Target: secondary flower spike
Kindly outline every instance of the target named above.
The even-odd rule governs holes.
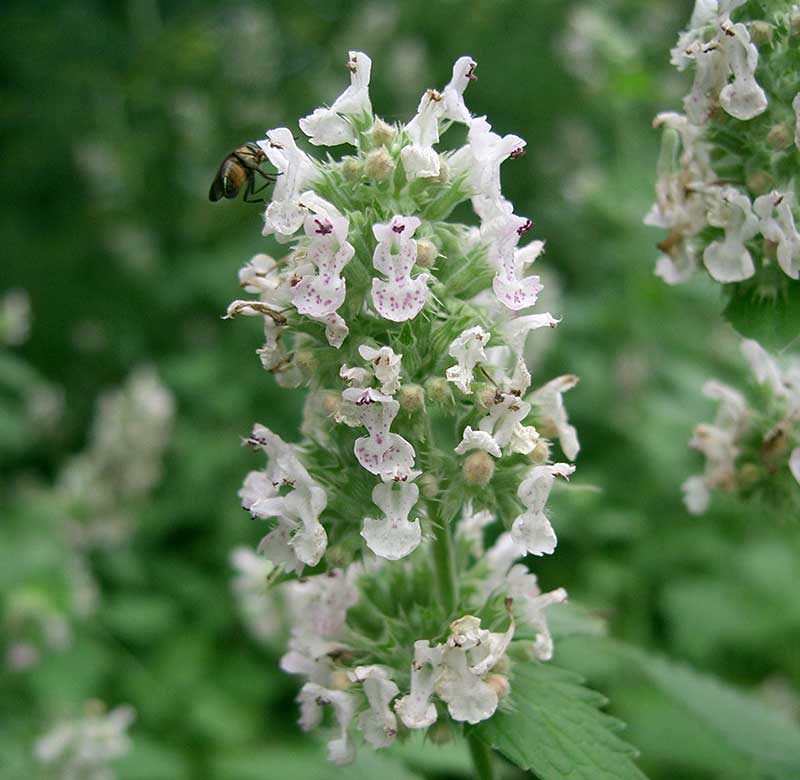
[[[243,443],[267,456],[266,467],[249,472],[239,494],[243,509],[267,528],[256,557],[237,551],[237,595],[241,610],[261,641],[278,641],[283,614],[287,616],[289,641],[279,667],[297,678],[301,728],[325,730],[330,760],[346,765],[360,748],[384,750],[413,731],[451,723],[477,725],[506,705],[514,710],[514,665],[548,660],[556,651],[546,614],[567,599],[563,588],[543,593],[523,559],[555,551],[556,537],[546,506],[554,479],[571,475],[574,465],[550,461],[557,439],[565,458],[573,459],[580,448],[561,396],[577,385],[577,376],[531,376],[532,330],[552,331],[561,319],[535,307],[543,282],[529,267],[543,262],[544,240],[531,237],[534,223],[503,196],[501,173],[526,150],[523,138],[493,130],[486,117],[474,117],[465,100],[466,89],[475,79],[476,62],[467,55],[457,58],[445,88],[425,90],[416,115],[405,124],[390,124],[375,115],[369,94],[372,61],[356,50],[347,58],[351,83],[335,101],[300,119],[301,135],[286,127],[269,130],[260,145],[279,174],[263,219],[268,246],[256,247],[237,277],[242,296],[228,306],[227,317],[262,321],[264,340],[256,355],[279,386],[306,388],[301,428],[284,436],[257,424]],[[788,248],[794,239],[779,204],[769,203],[752,218],[774,221]],[[438,147],[440,137],[455,123],[467,128],[460,149]],[[315,157],[309,150],[346,144],[345,157]],[[450,215],[462,203],[474,211],[470,226],[454,222]],[[731,223],[729,244],[742,236]],[[270,619],[254,619],[259,604]]]

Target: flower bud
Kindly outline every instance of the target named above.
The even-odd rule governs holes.
[[[424,390],[420,385],[414,384],[401,386],[398,395],[398,399],[401,409],[408,414],[412,414],[424,408],[425,398],[425,394]]]
[[[427,730],[427,737],[433,744],[440,745],[445,744],[452,741],[452,735],[449,723],[444,720],[439,720]]]
[[[791,14],[789,19],[791,34],[795,36],[800,35],[800,10],[794,10]]]
[[[739,470],[737,476],[737,480],[740,486],[745,489],[749,488],[759,480],[760,476],[760,470],[754,463],[745,463]]]
[[[540,437],[537,442],[534,448],[528,455],[529,460],[536,465],[543,465],[549,461],[550,457],[550,444],[547,439]]]
[[[480,450],[470,453],[466,458],[463,465],[463,476],[468,483],[484,486],[488,484],[494,475],[495,467],[494,461],[490,455],[484,451]]]
[[[451,403],[452,397],[450,386],[446,379],[439,377],[434,377],[427,380],[425,384],[425,392],[427,397],[434,403],[440,404]]]
[[[344,158],[342,165],[342,173],[346,180],[353,182],[358,181],[363,175],[364,171],[362,162],[358,158],[352,157]]]
[[[368,153],[364,166],[364,175],[377,181],[384,181],[390,177],[394,171],[395,167],[394,160],[385,147],[382,146]]]
[[[336,393],[328,391],[321,396],[320,402],[323,413],[328,417],[332,417],[339,412],[341,405],[341,396]]]
[[[309,350],[298,350],[295,354],[295,363],[302,372],[305,377],[309,378],[315,374],[319,367],[319,363],[314,353]]]
[[[771,190],[774,185],[774,180],[765,170],[755,170],[747,175],[746,181],[746,185],[749,190],[756,195],[761,195]]]
[[[476,398],[479,405],[483,410],[488,410],[492,408],[496,401],[497,391],[494,386],[483,383],[475,383],[474,386],[476,390]]]
[[[427,472],[419,478],[418,482],[421,494],[426,498],[436,498],[439,493],[439,482],[435,476]]]
[[[372,141],[375,146],[389,146],[395,137],[395,129],[390,125],[381,119],[377,119],[370,130],[369,135]]]
[[[422,239],[417,242],[417,257],[416,262],[420,267],[429,268],[433,266],[435,261],[438,256],[438,250],[435,244],[431,241],[427,239]]]
[[[497,674],[490,674],[486,679],[486,683],[493,689],[499,699],[502,699],[507,696],[510,691],[510,686],[507,677]]]
[[[780,123],[773,126],[769,131],[767,135],[767,143],[773,148],[777,150],[782,150],[788,148],[794,140],[794,131],[785,123]]]
[[[346,671],[340,669],[332,672],[331,677],[331,688],[334,690],[345,690],[350,687],[351,683]]]
[[[773,36],[773,26],[768,22],[761,20],[752,21],[750,28],[751,41],[757,45],[768,44],[772,42]]]

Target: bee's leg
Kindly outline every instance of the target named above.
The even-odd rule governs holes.
[[[279,174],[271,174],[265,172],[259,168],[253,168],[254,172],[260,175],[269,183],[274,183],[274,182]]]
[[[253,195],[257,193],[254,189],[254,178],[250,178],[247,184],[245,189],[243,198],[244,202],[249,203],[263,203],[265,202],[263,198],[254,198]]]

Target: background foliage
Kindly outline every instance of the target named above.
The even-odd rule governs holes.
[[[319,743],[301,738],[296,725],[295,682],[277,670],[278,649],[249,638],[231,596],[229,551],[238,544],[256,545],[261,529],[240,511],[235,494],[253,459],[237,443],[256,418],[291,441],[300,417],[301,394],[279,393],[253,354],[261,342],[258,324],[219,319],[236,290],[236,269],[263,247],[258,208],[239,203],[210,205],[205,196],[216,166],[228,149],[305,114],[339,92],[347,48],[359,48],[374,57],[373,103],[389,120],[410,117],[423,87],[445,83],[453,58],[468,52],[479,62],[479,81],[470,89],[470,109],[490,115],[498,132],[517,132],[529,140],[528,154],[503,171],[508,195],[549,240],[542,264],[553,299],[546,307],[565,317],[539,367],[544,377],[577,372],[582,382],[566,399],[583,444],[574,489],[553,495],[560,554],[536,564],[544,590],[565,585],[573,598],[607,621],[615,641],[562,639],[554,663],[583,674],[612,700],[607,711],[629,723],[625,738],[642,750],[640,766],[653,779],[798,777],[796,732],[787,724],[782,743],[760,749],[759,715],[740,723],[730,714],[748,705],[696,673],[715,675],[796,721],[800,712],[800,609],[796,597],[800,560],[796,522],[716,497],[711,513],[694,520],[681,505],[680,482],[700,464],[686,446],[693,425],[710,414],[699,388],[709,375],[735,383],[746,375],[732,333],[722,322],[718,286],[701,277],[671,289],[653,275],[656,235],[640,223],[650,203],[659,139],[649,124],[656,111],[677,106],[686,86],[668,63],[668,50],[692,9],[673,0],[410,2],[157,2],[36,4],[9,0],[3,5],[0,97],[3,289],[23,288],[30,295],[33,323],[29,340],[0,354],[0,593],[32,581],[58,603],[68,586],[57,477],[68,460],[87,446],[96,400],[141,365],[152,365],[175,396],[176,418],[162,478],[150,497],[135,506],[136,531],[125,545],[93,552],[88,559],[101,596],[92,620],[76,621],[72,645],[25,672],[0,671],[0,778],[33,778],[31,745],[56,717],[78,713],[89,697],[135,706],[134,749],[117,767],[122,780],[245,780],[283,775],[312,780],[342,776],[323,762]],[[364,754],[347,777],[456,778],[470,772],[463,746],[410,743],[391,754]],[[55,399],[48,417],[36,412],[30,400],[45,387]],[[653,659],[652,652],[693,668]]]

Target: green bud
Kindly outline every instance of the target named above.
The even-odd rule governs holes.
[[[446,379],[439,377],[434,377],[429,379],[425,383],[425,395],[433,402],[439,404],[444,404],[452,402],[452,394],[450,386]]]
[[[385,147],[382,146],[368,153],[364,166],[364,175],[377,181],[384,181],[390,177],[394,172],[395,164],[393,159]]]
[[[487,411],[495,405],[497,396],[497,390],[495,386],[484,383],[473,383],[473,388],[475,392],[478,405],[484,410]]]
[[[401,409],[408,414],[413,414],[424,408],[425,400],[425,392],[422,386],[415,384],[410,384],[401,386],[398,395],[398,399]]]
[[[363,176],[364,171],[362,162],[358,158],[352,157],[344,158],[342,165],[342,173],[347,180],[352,182],[357,181]]]
[[[418,483],[420,487],[420,491],[423,496],[430,499],[435,498],[439,495],[440,486],[436,477],[432,474],[426,472],[419,478]]]
[[[550,460],[550,444],[548,440],[540,437],[533,450],[528,455],[529,460],[536,465],[544,465]]]
[[[767,142],[773,149],[782,150],[788,148],[794,140],[794,131],[785,123],[781,123],[773,126],[769,131],[767,135]]]
[[[469,454],[466,458],[463,465],[463,476],[468,483],[484,486],[490,482],[495,472],[495,463],[491,456],[486,452],[482,450],[478,450]]]
[[[761,195],[773,189],[774,184],[774,180],[765,170],[757,170],[747,175],[746,185],[749,190],[756,195]]]
[[[369,132],[371,140],[375,146],[389,146],[392,142],[395,136],[395,129],[380,118],[377,118]]]
[[[773,34],[773,27],[769,22],[758,20],[752,22],[750,28],[751,40],[757,45],[772,44]]]
[[[796,10],[791,13],[789,23],[790,21],[790,28],[792,36],[796,36],[800,35],[800,11]]]
[[[314,353],[309,350],[298,350],[295,354],[295,362],[298,367],[306,378],[309,378],[315,374],[319,367],[319,363]]]
[[[431,268],[439,254],[437,247],[433,242],[427,239],[421,239],[417,241],[417,257],[416,262],[420,267],[427,268]]]

